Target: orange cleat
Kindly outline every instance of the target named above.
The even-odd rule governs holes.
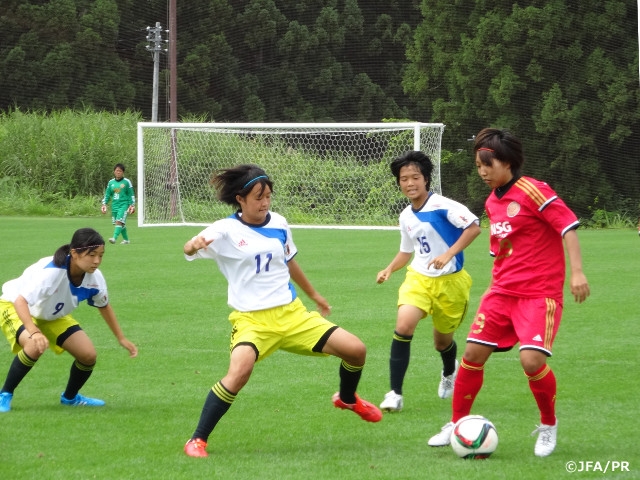
[[[332,399],[333,403],[336,408],[351,410],[360,416],[364,420],[370,422],[379,422],[382,418],[382,412],[374,405],[362,399],[356,394],[355,396],[356,400],[356,404],[347,404],[340,399],[339,392],[338,392],[333,395]]]
[[[184,450],[187,455],[191,457],[206,457],[209,455],[206,451],[207,442],[199,438],[191,439],[185,444]]]

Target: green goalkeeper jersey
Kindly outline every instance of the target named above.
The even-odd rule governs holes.
[[[114,178],[110,180],[106,188],[104,197],[102,202],[104,205],[108,204],[111,199],[112,201],[112,209],[116,209],[119,207],[135,205],[135,200],[134,189],[132,183],[129,179],[123,177],[119,180]]]

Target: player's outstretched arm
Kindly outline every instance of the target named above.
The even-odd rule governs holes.
[[[100,313],[103,318],[120,344],[129,351],[131,357],[136,357],[138,354],[138,350],[136,346],[125,337],[117,320],[115,313],[110,305],[99,308]]]
[[[186,255],[191,256],[195,254],[199,249],[205,248],[213,242],[213,239],[208,240],[201,236],[196,236],[185,243],[184,248],[183,246],[183,251]]]
[[[399,251],[389,265],[382,271],[378,272],[376,280],[379,285],[384,282],[390,278],[393,272],[394,272],[405,266],[409,261],[411,259],[412,253],[410,253]]]
[[[323,316],[328,316],[331,312],[331,308],[326,300],[317,292],[308,279],[295,259],[291,259],[288,263],[289,272],[292,279],[307,295],[311,299],[315,302],[319,313]]]

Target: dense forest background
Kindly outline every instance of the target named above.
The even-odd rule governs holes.
[[[640,101],[637,0],[553,0],[520,2],[493,0],[177,0],[177,32],[162,32],[165,40],[174,34],[177,44],[177,111],[180,119],[223,122],[378,122],[388,118],[444,123],[442,183],[443,193],[466,203],[478,212],[487,192],[477,178],[470,153],[473,135],[486,125],[510,129],[524,141],[526,157],[525,173],[548,181],[583,218],[611,210],[634,217],[640,214]],[[151,119],[153,66],[146,29],[158,22],[167,30],[169,23],[169,0],[3,0],[0,12],[0,111],[4,116],[17,112],[51,113],[63,110],[137,113],[141,121]],[[169,73],[166,53],[160,56],[159,121],[169,119]],[[8,176],[5,166],[15,161],[0,150],[0,176]],[[96,193],[104,187],[96,181]]]

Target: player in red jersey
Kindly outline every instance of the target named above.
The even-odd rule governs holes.
[[[481,178],[492,190],[484,205],[490,222],[490,253],[494,258],[491,283],[482,299],[467,339],[467,343],[454,388],[451,420],[428,442],[431,447],[448,445],[451,432],[456,421],[470,413],[473,403],[483,384],[484,365],[494,351],[507,351],[520,342],[520,361],[540,411],[541,425],[533,432],[538,434],[534,452],[536,456],[549,456],[555,448],[557,436],[557,420],[555,414],[556,379],[547,362],[560,323],[563,304],[563,287],[565,279],[565,245],[568,254],[571,274],[570,282],[571,292],[579,304],[589,296],[589,287],[583,271],[577,231],[579,220],[548,184],[522,175],[521,170],[524,160],[521,142],[508,131],[488,128],[476,135],[474,150],[476,167]]]

